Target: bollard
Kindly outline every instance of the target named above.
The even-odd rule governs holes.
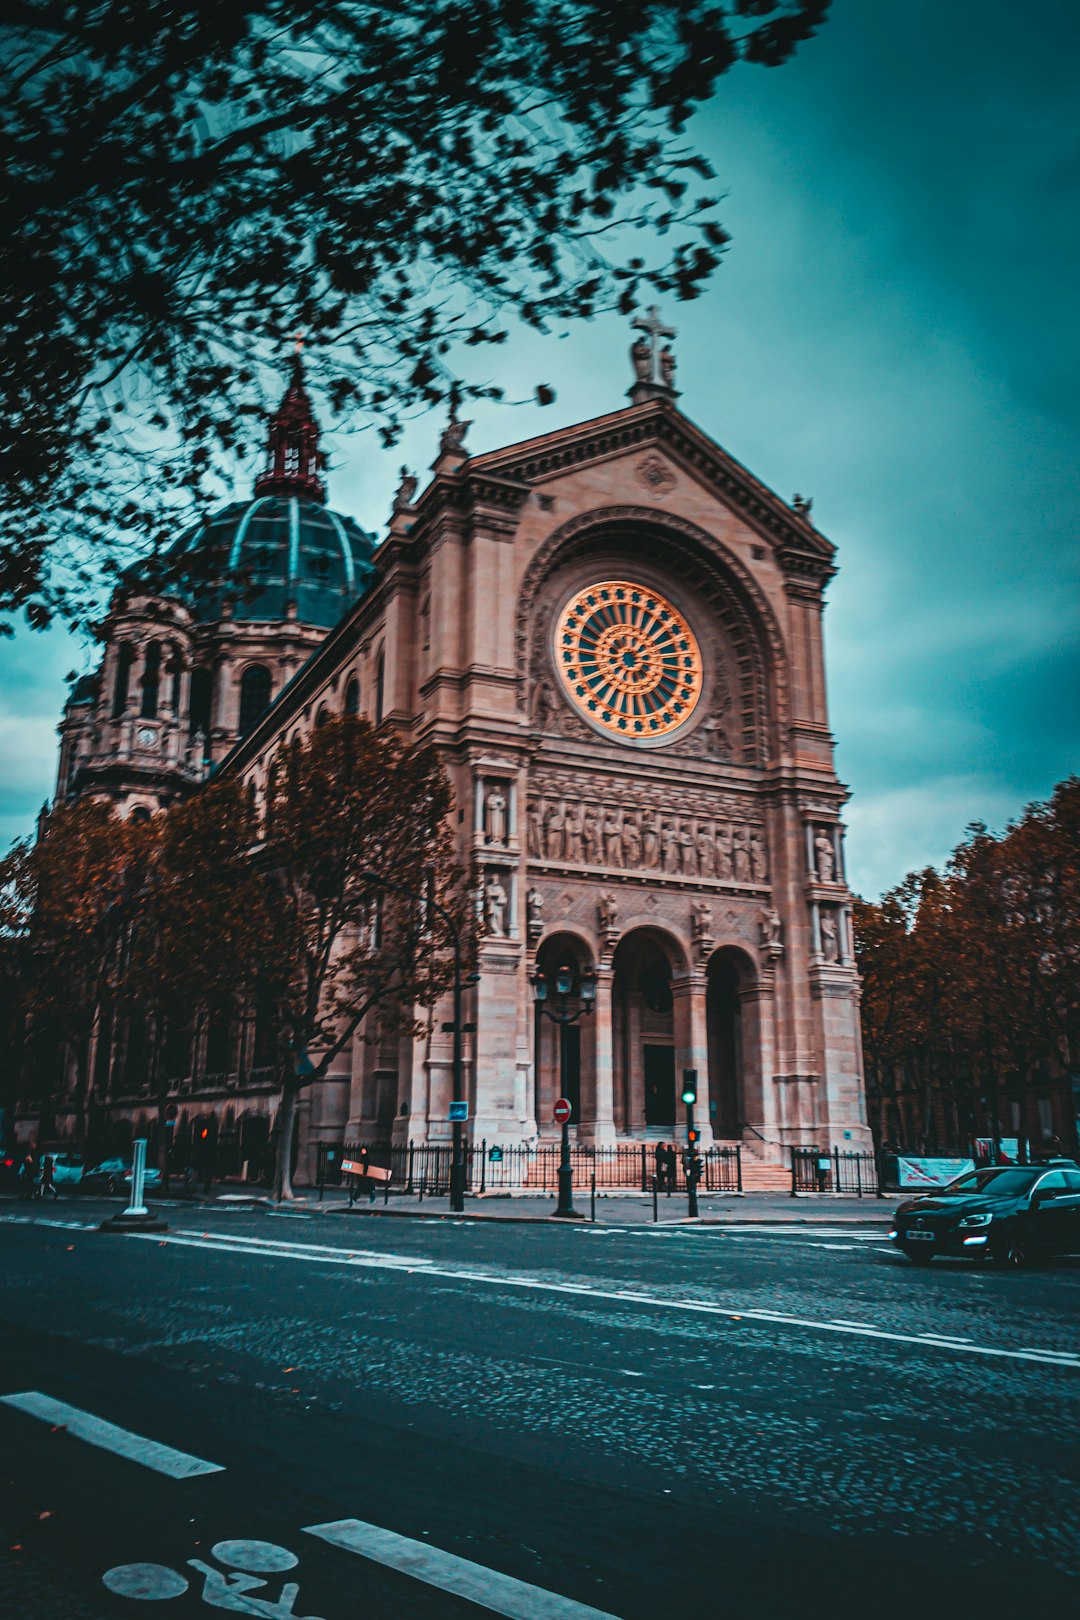
[[[146,1139],[140,1138],[133,1142],[133,1175],[131,1201],[124,1213],[125,1217],[146,1217],[149,1213],[144,1201],[146,1146]]]
[[[652,1183],[653,1220],[655,1224],[658,1220],[658,1208],[657,1185],[657,1179],[654,1175]]]
[[[595,1224],[596,1216],[596,1176],[594,1167],[591,1177],[591,1219]]]

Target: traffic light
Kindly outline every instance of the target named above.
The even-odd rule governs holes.
[[[692,1127],[687,1130],[687,1140],[692,1145],[697,1143],[700,1138],[700,1132],[696,1129]]]
[[[697,1071],[693,1069],[683,1069],[683,1079],[682,1100],[687,1106],[692,1106],[696,1102],[697,1079]]]

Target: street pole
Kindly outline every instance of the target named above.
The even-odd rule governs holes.
[[[450,928],[454,951],[453,1029],[452,1060],[452,1083],[453,1101],[458,1102],[464,1100],[463,1069],[462,980],[460,942],[456,928]],[[465,1175],[464,1152],[464,1124],[456,1118],[452,1124],[452,1159],[450,1175],[450,1210],[456,1213],[464,1212]]]
[[[572,1185],[573,1179],[569,1133],[569,1120],[563,1120],[561,1128],[561,1155],[558,1173],[558,1200],[555,1215],[561,1217],[576,1217],[576,1212],[573,1207]],[[568,1021],[564,1018],[559,1020],[560,1042],[560,1093],[564,1095],[567,1072],[568,1032]]]
[[[692,1069],[684,1069],[682,1098],[686,1107],[687,1121],[687,1142],[686,1173],[689,1217],[694,1218],[699,1215],[697,1193],[697,1132],[694,1125],[694,1105],[696,1101],[697,1071]]]

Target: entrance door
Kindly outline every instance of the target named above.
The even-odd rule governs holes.
[[[675,1053],[673,1047],[646,1044],[643,1048],[645,1096],[645,1125],[673,1128],[676,1120],[675,1093]]]

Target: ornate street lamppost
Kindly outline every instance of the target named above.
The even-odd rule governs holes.
[[[574,969],[566,962],[556,970],[554,981],[556,1006],[548,1005],[550,987],[546,976],[538,970],[531,978],[538,1010],[559,1027],[560,1088],[568,1072],[568,1045],[567,1032],[570,1026],[592,1011],[596,1001],[597,977],[595,970],[587,969],[580,974],[580,1005],[572,1011],[569,1006],[573,991]],[[568,1109],[561,1119],[561,1155],[558,1173],[558,1199],[556,1216],[580,1219],[572,1204],[572,1171],[569,1134],[570,1114]]]

